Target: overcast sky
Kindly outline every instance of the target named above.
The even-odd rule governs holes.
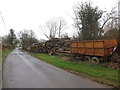
[[[117,4],[119,0],[0,0],[0,10],[4,19],[7,29],[5,27],[0,16],[0,35],[2,36],[8,33],[9,29],[14,29],[17,34],[20,30],[26,29],[30,30],[28,29],[34,30],[34,31],[39,39],[41,38],[45,38],[44,35],[41,34],[40,27],[38,26],[43,25],[52,18],[55,17],[63,17],[66,21],[67,22],[69,27],[63,32],[65,32],[69,34],[67,35],[72,36],[74,29],[72,25],[74,23],[72,19],[73,15],[74,17],[73,8],[74,4],[78,2],[87,1],[87,2],[90,1],[92,2],[93,6],[98,6],[99,8],[100,9],[110,11],[113,7],[117,6]]]

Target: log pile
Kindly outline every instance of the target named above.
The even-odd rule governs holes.
[[[61,53],[69,53],[70,51],[70,39],[67,38],[66,40],[65,38],[61,39],[56,38],[45,42],[33,44],[33,45],[27,48],[27,51],[37,53],[48,53],[49,55]]]
[[[120,54],[117,52],[116,52],[112,54],[111,61],[116,63],[116,62],[120,63]]]
[[[6,49],[13,48],[13,46],[9,44],[2,44],[2,49]]]
[[[110,62],[106,64],[106,66],[114,69],[120,69],[120,66],[119,65],[120,63],[117,63]]]

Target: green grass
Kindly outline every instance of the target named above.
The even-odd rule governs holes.
[[[2,62],[2,50],[0,48],[0,65]]]
[[[3,63],[9,53],[13,51],[13,49],[3,49],[2,52],[2,61]]]
[[[92,64],[94,63],[82,62],[77,62],[69,61],[65,61],[60,58],[56,56],[50,56],[46,54],[42,54],[34,53],[32,55],[36,57],[37,58],[41,59],[46,62],[53,65],[58,67],[61,68],[74,71],[88,75],[95,78],[99,78],[100,81],[116,86],[118,85],[118,70],[117,70],[110,68],[105,67],[100,65]]]

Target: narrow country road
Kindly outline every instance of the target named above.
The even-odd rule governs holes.
[[[3,66],[3,88],[104,88],[104,86],[100,85],[97,83],[84,79],[81,78],[65,71],[53,66],[48,64],[22,52],[16,49],[11,53],[9,54]]]

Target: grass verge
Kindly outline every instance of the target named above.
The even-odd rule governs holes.
[[[32,53],[31,55],[39,59],[41,59],[46,62],[53,65],[66,70],[68,71],[77,72],[79,76],[79,73],[83,75],[83,76],[86,75],[92,77],[92,79],[96,80],[94,81],[99,81],[100,83],[108,85],[114,87],[118,87],[118,70],[117,70],[110,68],[105,67],[100,65],[98,65],[91,63],[85,62],[65,61],[60,58],[56,56],[50,56],[46,54]]]
[[[0,48],[0,65],[2,62],[2,50]]]
[[[4,63],[5,60],[8,54],[13,51],[13,47],[12,49],[3,49],[2,52],[2,62]]]

